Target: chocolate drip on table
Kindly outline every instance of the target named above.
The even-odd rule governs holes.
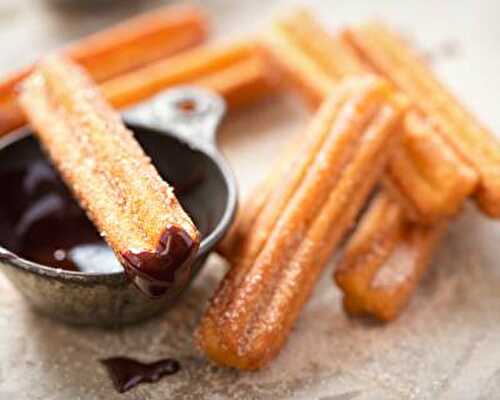
[[[111,378],[116,389],[119,393],[123,393],[142,383],[152,383],[156,382],[165,376],[176,374],[181,368],[180,364],[177,360],[171,359],[164,359],[151,363],[143,363],[136,360],[124,357],[115,357],[106,359],[100,361],[106,368]]]

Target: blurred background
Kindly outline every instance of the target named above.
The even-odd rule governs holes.
[[[500,117],[496,111],[496,94],[500,88],[500,80],[497,73],[500,69],[500,25],[497,20],[500,13],[500,2],[493,0],[450,0],[437,2],[430,0],[411,1],[383,0],[374,1],[368,0],[309,0],[305,1],[265,0],[238,1],[228,0],[201,0],[189,2],[202,6],[211,15],[213,36],[219,40],[232,39],[235,35],[262,30],[267,20],[274,14],[299,5],[305,5],[315,10],[319,18],[332,29],[347,22],[353,22],[369,17],[381,18],[390,22],[412,39],[432,58],[439,73],[446,77],[446,82],[453,87],[469,106],[493,127],[500,127]],[[174,2],[162,0],[0,0],[0,41],[2,48],[0,55],[0,74],[35,60],[43,52],[140,12]]]

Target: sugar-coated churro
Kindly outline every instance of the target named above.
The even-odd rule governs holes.
[[[106,30],[94,34],[70,45],[63,49],[64,54],[85,67],[95,81],[100,82],[180,51],[199,43],[206,37],[207,29],[206,20],[199,9],[188,6],[170,6],[133,18]],[[26,121],[17,103],[15,88],[32,71],[32,67],[27,67],[10,75],[0,82],[0,135],[8,132],[23,125]]]
[[[111,103],[116,107],[125,107],[141,101],[168,87],[178,84],[185,83],[199,84],[215,91],[224,96],[230,107],[247,103],[261,98],[272,91],[272,79],[262,61],[256,53],[254,43],[250,41],[242,41],[238,43],[225,46],[209,46],[194,49],[158,62],[108,81],[102,85],[102,90]]]
[[[371,77],[341,83],[332,96],[323,105],[314,119],[290,169],[283,173],[276,188],[267,201],[241,247],[242,251],[214,296],[203,318],[197,334],[198,343],[213,361],[243,369],[256,369],[265,365],[278,354],[328,258],[352,223],[379,177],[397,141],[405,102],[392,91],[386,83]]]
[[[478,204],[484,212],[494,217],[500,217],[500,143],[436,78],[410,47],[396,34],[382,24],[374,23],[369,23],[345,30],[344,38],[369,65],[391,81],[408,95],[414,103],[426,116],[428,120],[447,143],[467,162],[475,169],[479,176],[479,182],[476,194]]]
[[[398,203],[382,190],[375,198],[358,225],[356,231],[350,239],[341,260],[335,271],[335,279],[344,294],[344,305],[348,313],[355,315],[370,315],[386,322],[395,319],[407,304],[430,263],[430,259],[447,225],[444,221],[428,226],[412,223],[406,217]]]
[[[152,296],[158,296],[175,289],[189,279],[191,263],[199,245],[200,234],[177,200],[171,188],[162,180],[149,159],[121,121],[119,114],[114,111],[81,68],[58,56],[54,56],[43,61],[23,84],[20,96],[20,103],[42,144],[74,195],[122,263],[133,282],[143,291]]]

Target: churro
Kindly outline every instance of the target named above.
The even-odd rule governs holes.
[[[418,109],[422,111],[428,120],[442,137],[457,153],[460,157],[474,168],[480,178],[476,192],[477,203],[484,212],[494,217],[500,217],[500,144],[496,139],[436,78],[410,47],[396,34],[380,23],[368,23],[345,31],[344,38],[358,53],[366,63],[391,81],[411,98]]]
[[[139,289],[153,297],[173,292],[189,280],[191,263],[199,245],[200,234],[180,205],[168,184],[162,180],[149,159],[121,121],[119,114],[114,111],[81,68],[58,56],[53,56],[43,61],[23,84],[20,96],[20,103],[44,148],[61,174],[65,182],[124,266],[127,274]]]
[[[249,40],[225,46],[210,46],[197,48],[152,64],[105,82],[102,86],[103,93],[115,107],[126,107],[142,101],[168,87],[183,83],[197,84],[215,91],[224,96],[230,107],[245,104],[260,98],[274,91],[268,71],[255,51],[255,44]]]
[[[446,228],[447,223],[443,221],[431,226],[416,224],[407,219],[397,202],[381,190],[360,221],[355,232],[348,242],[341,260],[335,271],[335,279],[344,294],[344,306],[347,312],[353,315],[370,315],[383,321],[394,320],[408,303],[429,265],[433,252]]]
[[[401,200],[410,217],[418,221],[430,224],[438,220],[452,216],[460,209],[466,197],[474,191],[477,181],[477,176],[470,166],[462,160],[448,144],[436,135],[435,129],[418,110],[409,110],[405,127],[405,139],[400,150],[391,165],[384,181],[396,197]],[[263,42],[268,48],[272,64],[281,64],[281,70],[296,76],[294,82],[302,82],[301,85],[290,85],[315,107],[331,88],[331,83],[350,75],[362,75],[372,71],[345,42],[323,30],[310,14],[304,11],[299,11],[286,18],[276,20]],[[288,45],[278,45],[276,37],[280,37],[280,42]],[[307,64],[309,68],[302,68]]]
[[[305,141],[290,168],[280,178],[280,184],[270,196],[242,246],[243,250],[217,290],[202,320],[197,336],[199,344],[211,359],[217,362],[242,369],[256,369],[265,365],[278,354],[327,260],[352,223],[381,174],[393,148],[397,143],[400,123],[403,115],[404,101],[392,91],[386,83],[374,77],[342,83],[324,103],[312,122]]]
[[[173,54],[199,43],[206,37],[207,30],[205,18],[197,8],[185,6],[170,6],[133,18],[106,30],[94,34],[70,45],[63,49],[65,55],[85,67],[95,81],[101,82],[159,59]],[[0,135],[8,132],[25,124],[25,118],[17,103],[15,90],[18,84],[31,73],[33,67],[31,66],[13,73],[0,82]]]

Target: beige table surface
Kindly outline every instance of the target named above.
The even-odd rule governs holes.
[[[147,399],[316,399],[320,400],[377,399],[500,399],[500,224],[484,219],[469,205],[465,213],[452,225],[449,234],[434,260],[432,269],[406,313],[396,322],[383,326],[345,318],[339,303],[340,293],[331,283],[329,266],[294,330],[287,347],[270,367],[258,373],[240,373],[211,365],[193,348],[191,335],[207,298],[224,270],[224,264],[215,255],[190,290],[174,309],[156,320],[118,331],[107,331],[67,327],[32,313],[6,280],[0,277],[0,400]],[[434,58],[438,73],[490,127],[500,132],[498,105],[500,58],[500,3],[496,1],[317,1],[303,2],[317,10],[321,20],[332,27],[374,16],[388,20],[409,35]],[[0,73],[21,65],[55,45],[80,36],[140,10],[159,5],[159,1],[122,1],[120,6],[108,11],[80,12],[61,11],[40,0],[1,0],[0,5]],[[225,121],[221,138],[222,146],[234,166],[243,192],[259,179],[279,147],[304,125],[307,115],[292,99],[273,99],[265,104],[233,115]],[[154,385],[143,385],[124,395],[115,392],[98,359],[119,354],[150,360],[163,356],[174,356],[182,361],[183,371]],[[216,22],[215,37],[231,39],[241,33],[260,30],[274,10],[292,6],[290,2],[259,1],[201,0]]]

